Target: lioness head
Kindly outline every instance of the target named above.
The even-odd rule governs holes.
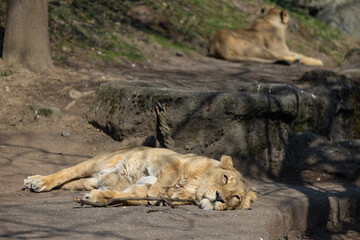
[[[252,203],[256,200],[256,196],[254,192],[248,189],[247,183],[243,176],[233,166],[232,160],[230,156],[222,156],[220,161],[222,165],[213,167],[208,170],[206,176],[202,180],[196,194],[197,201],[200,208],[207,210],[228,210],[249,208]]]
[[[289,19],[289,15],[287,10],[281,10],[271,6],[268,6],[261,9],[262,17],[262,18],[275,22],[279,23],[285,26],[287,26]]]

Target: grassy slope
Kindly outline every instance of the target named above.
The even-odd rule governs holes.
[[[244,10],[236,6],[235,3],[259,5],[258,8],[265,4],[274,4],[280,1],[260,0],[255,1],[241,0],[174,0],[170,1],[156,0],[145,0],[141,2],[166,16],[174,26],[177,32],[183,37],[181,41],[176,42],[165,34],[148,30],[137,30],[130,26],[130,20],[126,14],[129,9],[139,1],[129,0],[120,1],[116,0],[93,0],[90,5],[88,0],[62,0],[62,1],[49,1],[49,10],[50,34],[54,59],[61,63],[65,61],[67,53],[74,52],[82,54],[92,59],[103,61],[117,62],[122,61],[142,61],[148,57],[142,50],[139,41],[148,44],[155,42],[167,48],[173,48],[184,51],[194,50],[205,53],[208,40],[218,29],[227,28],[237,28],[246,26],[248,17],[255,13],[244,12]],[[331,57],[333,63],[340,63],[349,47],[346,43],[345,38],[337,31],[325,25],[297,9],[284,5],[278,6],[288,9],[291,15],[296,21],[295,27],[290,26],[289,30],[295,37],[288,41],[290,48],[305,53],[314,50]],[[5,2],[0,0],[0,25],[4,25]]]
[[[51,40],[54,46],[53,50],[57,51],[62,49],[69,50],[76,48],[88,49],[92,50],[88,55],[94,58],[109,61],[121,61],[121,59],[132,61],[140,61],[147,57],[137,47],[136,40],[149,42],[155,42],[168,48],[173,48],[184,51],[192,50],[205,51],[208,39],[216,30],[223,28],[229,28],[242,27],[246,24],[243,14],[239,14],[238,10],[231,3],[214,0],[200,0],[194,1],[174,0],[167,3],[157,0],[146,0],[142,2],[153,9],[164,14],[175,27],[176,31],[184,37],[181,42],[175,42],[165,34],[144,29],[141,35],[135,29],[130,26],[130,20],[125,13],[132,7],[135,1],[98,0],[89,5],[87,0],[75,0],[73,1],[49,2]],[[60,56],[55,57],[59,61],[64,61],[63,57],[59,51]]]

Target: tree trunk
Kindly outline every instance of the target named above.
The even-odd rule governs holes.
[[[3,58],[6,64],[11,65],[21,65],[37,72],[49,72],[53,69],[53,65],[50,53],[48,22],[48,15],[47,0],[7,0],[7,11],[5,32],[3,54]]]

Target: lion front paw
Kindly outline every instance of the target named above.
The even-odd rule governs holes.
[[[161,202],[158,200],[148,200],[148,204],[154,206],[159,206]],[[151,196],[147,196],[150,198],[159,198],[159,196],[153,196],[155,195]]]
[[[24,184],[23,189],[28,189],[31,191],[39,193],[40,192],[44,192],[52,190],[46,177],[47,176],[34,175],[36,176],[30,176],[25,179],[24,180]]]
[[[148,197],[151,198],[161,198],[162,196],[162,194],[155,188],[150,188],[150,189],[147,194]],[[157,206],[160,205],[160,201],[156,200],[149,200],[148,203],[153,206]]]
[[[82,199],[87,201],[94,202],[105,202],[109,201],[109,197],[108,199],[103,191],[94,189],[95,190],[92,190],[88,193],[84,195]]]
[[[204,210],[213,210],[213,205],[212,201],[206,198],[203,198],[198,205],[199,205],[200,208]]]

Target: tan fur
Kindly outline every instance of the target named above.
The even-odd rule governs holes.
[[[256,198],[255,193],[249,190],[245,179],[233,166],[231,157],[223,155],[220,161],[192,154],[180,154],[167,149],[140,147],[123,149],[116,152],[100,155],[74,166],[46,176],[30,176],[24,180],[24,188],[37,192],[50,191],[55,188],[78,190],[91,190],[89,194],[84,195],[84,199],[96,202],[105,202],[115,198],[132,197],[168,197],[195,200],[196,204],[203,209],[209,210],[213,209],[220,210],[249,208]],[[129,201],[128,205],[145,205],[148,201]],[[154,201],[149,204],[156,204]]]
[[[290,51],[286,44],[285,37],[285,32],[289,19],[289,13],[285,10],[282,11],[273,7],[267,7],[262,10],[262,15],[256,19],[245,29],[227,30],[221,30],[216,33],[211,40],[208,49],[208,55],[219,58],[237,62],[246,61],[269,63],[274,63],[279,61],[294,62],[299,62],[308,65],[323,65],[321,60],[312,58]]]

